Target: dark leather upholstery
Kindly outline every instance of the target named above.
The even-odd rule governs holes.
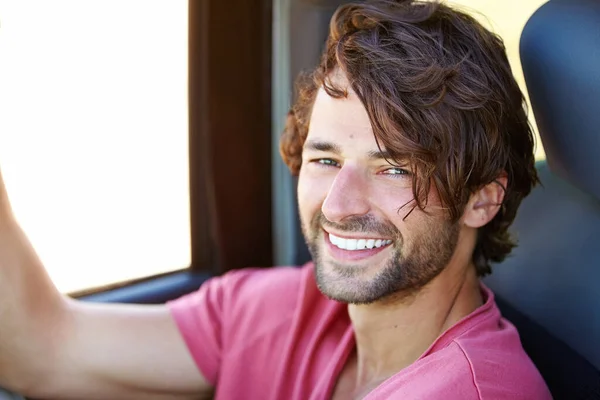
[[[596,0],[552,0],[537,11],[527,24],[521,38],[521,59],[534,113],[541,135],[548,162],[552,171],[580,189],[600,199],[600,80],[600,3]]]
[[[498,296],[503,313],[518,326],[524,346],[544,376],[556,399],[600,399],[600,7],[600,2],[593,0],[551,0],[537,11],[528,22],[521,37],[521,59],[534,113],[548,161],[537,164],[543,186],[537,188],[524,201],[512,229],[519,239],[519,246],[508,260],[494,267],[494,273],[485,281]]]

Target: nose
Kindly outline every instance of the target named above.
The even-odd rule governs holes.
[[[368,198],[368,183],[366,178],[362,172],[354,166],[350,165],[344,165],[337,174],[322,205],[322,213],[329,221],[338,223],[348,217],[353,216],[366,215],[370,209]]]

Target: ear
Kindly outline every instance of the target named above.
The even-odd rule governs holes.
[[[499,211],[503,201],[508,180],[506,174],[503,174],[492,182],[482,187],[472,194],[463,214],[463,221],[466,226],[474,228],[479,228],[485,225],[491,221]]]

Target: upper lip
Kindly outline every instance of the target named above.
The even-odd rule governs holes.
[[[347,233],[338,233],[332,230],[326,229],[328,228],[323,228],[324,231],[329,234],[333,234],[335,236],[347,239],[370,239],[379,240],[377,239],[386,240],[390,240],[392,239],[381,235],[375,236],[374,234],[357,232]]]

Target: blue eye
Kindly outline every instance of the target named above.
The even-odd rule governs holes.
[[[410,172],[404,169],[397,167],[392,167],[394,168],[389,168],[383,171],[383,174],[396,176],[399,175],[410,175]]]
[[[339,166],[339,163],[331,159],[325,158],[321,159],[318,159],[313,161],[326,166],[332,166],[336,167]]]

